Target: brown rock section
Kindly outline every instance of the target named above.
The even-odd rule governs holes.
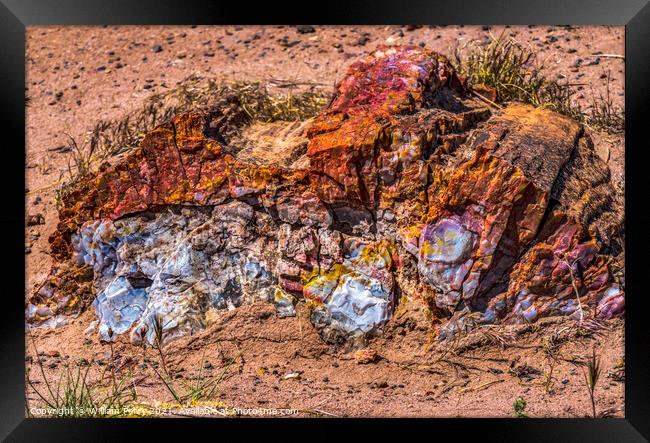
[[[86,181],[64,199],[58,229],[50,238],[52,253],[64,275],[74,279],[78,272],[64,271],[73,253],[71,238],[86,222],[101,219],[114,220],[166,205],[214,206],[235,199],[267,212],[278,222],[304,228],[300,238],[277,233],[291,260],[279,260],[277,271],[281,289],[300,296],[307,279],[320,269],[320,259],[340,262],[341,235],[368,236],[399,245],[394,261],[402,289],[425,288],[419,295],[440,314],[456,319],[474,310],[482,314],[479,322],[530,321],[545,315],[587,315],[589,309],[613,315],[622,311],[624,297],[611,291],[610,257],[622,246],[622,209],[611,188],[607,167],[595,154],[589,138],[577,122],[547,110],[515,103],[492,117],[489,110],[467,97],[462,83],[444,57],[417,47],[382,48],[350,67],[347,76],[337,85],[335,98],[307,130],[309,169],[289,169],[241,162],[222,137],[247,122],[237,104],[179,115],[146,135],[140,147],[114,166],[103,165],[93,178]],[[49,305],[54,313],[72,305],[61,292],[63,284],[50,281],[30,301],[37,306]],[[466,327],[456,321],[448,331]],[[320,229],[317,239],[308,227]]]
[[[443,176],[432,189],[426,221],[430,223],[445,217],[457,217],[466,218],[462,225],[468,226],[474,234],[475,251],[472,264],[467,263],[467,276],[454,290],[461,291],[463,299],[472,299],[476,294],[485,292],[511,266],[522,251],[535,237],[549,201],[552,186],[561,169],[569,158],[582,129],[578,124],[567,118],[543,110],[521,105],[512,105],[472,135],[468,148],[475,156],[454,170],[449,178]],[[446,302],[453,312],[459,300],[452,299]],[[540,152],[548,153],[540,157]]]

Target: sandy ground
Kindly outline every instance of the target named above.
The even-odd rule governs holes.
[[[31,27],[27,29],[26,91],[29,101],[26,132],[26,202],[28,215],[43,215],[43,224],[26,227],[26,294],[43,281],[52,265],[47,240],[58,220],[54,199],[55,184],[68,169],[69,154],[60,148],[67,143],[66,133],[81,141],[99,119],[111,120],[139,107],[151,94],[169,89],[193,73],[221,80],[269,81],[275,79],[321,83],[324,88],[332,87],[352,61],[383,43],[421,44],[450,57],[457,47],[462,53],[469,41],[481,41],[503,32],[534,48],[546,76],[580,84],[576,100],[586,107],[594,94],[604,94],[608,82],[614,104],[624,106],[624,60],[610,55],[624,55],[624,28],[526,27],[493,28],[475,27],[365,27],[316,26],[314,32],[302,33],[290,26],[162,27]],[[623,321],[610,322],[602,334],[563,343],[548,392],[545,373],[551,367],[542,346],[550,328],[524,333],[505,349],[490,344],[454,357],[454,363],[439,362],[441,349],[423,351],[430,345],[426,332],[417,330],[372,342],[383,358],[373,364],[359,365],[348,354],[330,349],[320,341],[303,313],[302,319],[277,319],[271,306],[255,306],[239,309],[231,319],[200,334],[171,344],[168,351],[175,365],[189,374],[200,366],[203,350],[215,376],[224,371],[224,361],[234,358],[218,391],[217,399],[236,407],[288,407],[337,415],[400,416],[512,416],[514,398],[527,398],[530,416],[582,416],[590,414],[590,406],[580,367],[574,365],[596,346],[607,374],[623,357]],[[110,356],[108,346],[86,338],[82,333],[95,315],[88,311],[66,327],[52,331],[37,331],[36,340],[45,357],[47,373],[55,376],[65,362],[85,357],[99,368]],[[142,398],[170,400],[169,395],[148,368],[141,352],[124,343],[116,345],[117,359],[131,359],[126,366],[135,367]],[[609,163],[615,183],[623,180],[624,137],[592,132],[598,154]],[[598,412],[622,417],[624,384],[604,377],[598,396]],[[537,369],[530,377],[516,377],[514,369],[524,364]],[[281,379],[289,371],[304,371],[299,378]],[[430,372],[412,367],[431,366]],[[231,337],[248,331],[250,336]]]
[[[460,342],[440,344],[431,342],[423,313],[412,307],[402,307],[381,338],[372,342],[368,348],[378,353],[377,361],[364,364],[357,362],[356,354],[334,349],[324,343],[309,322],[306,308],[300,304],[298,317],[277,319],[272,304],[262,302],[232,310],[207,329],[195,335],[177,340],[164,347],[165,360],[177,394],[187,393],[200,373],[203,380],[220,380],[212,400],[224,408],[251,409],[290,409],[300,416],[425,417],[513,417],[515,399],[522,398],[527,402],[525,412],[531,417],[591,417],[591,405],[582,366],[594,348],[603,369],[596,391],[596,409],[599,416],[623,417],[624,411],[624,384],[616,376],[624,357],[624,329],[622,319],[609,321],[596,334],[575,335],[575,323],[564,320],[546,320],[536,326],[499,332],[506,345],[477,332]],[[154,370],[162,373],[162,361],[155,350],[132,347],[125,337],[120,337],[113,348],[81,333],[93,319],[93,313],[87,312],[66,327],[35,334],[35,340],[48,380],[57,380],[66,365],[84,359],[91,364],[88,380],[94,385],[103,377],[103,386],[110,386],[114,366],[117,379],[135,384],[139,401],[154,406],[156,401],[173,404],[173,397]],[[47,392],[36,362],[35,348],[30,344],[26,360],[37,389]],[[198,408],[172,409],[174,414],[202,414]],[[553,354],[547,354],[549,339],[557,333],[559,338]],[[38,405],[38,397],[30,391],[30,405]]]

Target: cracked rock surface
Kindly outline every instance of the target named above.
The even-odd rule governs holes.
[[[57,231],[49,239],[56,262],[50,277],[28,301],[25,314],[32,323],[52,322],[93,305],[99,320],[99,333],[106,341],[114,334],[129,333],[133,342],[153,342],[152,318],[162,317],[166,340],[191,334],[207,326],[225,311],[259,299],[275,302],[278,316],[295,315],[294,304],[305,301],[311,310],[311,320],[327,342],[356,344],[380,333],[404,297],[418,300],[430,309],[431,326],[442,339],[481,324],[532,322],[544,316],[611,317],[624,312],[624,287],[613,278],[612,262],[623,246],[623,209],[610,182],[610,175],[581,124],[551,111],[515,103],[495,113],[473,99],[445,57],[419,47],[383,47],[352,65],[337,86],[334,99],[306,129],[308,143],[304,169],[245,161],[230,142],[250,121],[233,97],[224,97],[223,105],[180,115],[148,133],[140,147],[113,166],[105,165],[64,199]]]

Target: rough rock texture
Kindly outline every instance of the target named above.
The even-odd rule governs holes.
[[[294,304],[303,299],[311,308],[311,319],[328,342],[357,343],[380,332],[403,297],[418,299],[431,308],[431,324],[443,338],[482,323],[525,322],[552,315],[612,317],[625,311],[623,289],[613,282],[610,259],[623,247],[622,209],[610,185],[608,168],[595,154],[589,138],[578,123],[547,110],[516,103],[495,114],[467,96],[465,87],[444,57],[418,47],[384,47],[351,66],[330,104],[309,126],[305,169],[292,169],[243,160],[265,158],[250,151],[241,157],[228,141],[250,123],[234,99],[229,98],[213,109],[182,114],[147,134],[140,147],[114,166],[103,165],[94,177],[65,198],[57,231],[49,238],[56,263],[51,276],[27,303],[27,319],[35,323],[56,321],[93,303],[99,319],[102,339],[129,331],[133,342],[152,341],[151,318],[161,316],[167,339],[197,332],[226,310],[260,298],[275,302],[279,316],[294,315]]]

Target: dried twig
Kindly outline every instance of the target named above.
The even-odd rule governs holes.
[[[609,58],[614,58],[625,59],[625,57],[624,55],[614,54],[599,54],[598,57]]]
[[[575,280],[572,268],[572,265],[566,260],[562,260],[568,267],[570,275],[571,281],[576,297],[578,304],[579,311],[580,315],[579,320],[579,327],[581,327],[583,322],[584,316],[584,314],[582,304],[580,298],[579,292]]]

